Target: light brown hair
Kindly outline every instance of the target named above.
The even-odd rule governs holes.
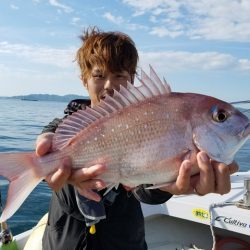
[[[92,27],[94,28],[89,28],[83,32],[83,34],[80,38],[82,39],[83,43],[77,52],[76,59],[80,67],[81,71],[81,76],[83,80],[87,79],[91,76],[91,72],[94,65],[96,65],[104,72],[109,71],[113,73],[117,72],[126,71],[132,76],[136,73],[136,69],[138,60],[138,53],[134,43],[132,39],[127,35],[123,33],[119,32],[105,32],[101,31],[96,27]]]

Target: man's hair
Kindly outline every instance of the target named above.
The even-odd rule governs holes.
[[[82,79],[84,80],[88,79],[91,75],[92,68],[96,65],[104,72],[109,71],[113,73],[122,71],[126,70],[129,74],[133,75],[136,73],[136,69],[138,60],[138,53],[134,43],[132,39],[127,35],[123,33],[119,32],[105,32],[101,31],[96,27],[92,27],[94,28],[89,28],[82,33],[84,34],[80,37],[83,43],[77,52],[76,59],[80,67]]]

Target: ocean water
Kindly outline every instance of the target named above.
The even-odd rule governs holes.
[[[67,103],[57,102],[33,101],[16,100],[4,99],[0,99],[0,152],[12,152],[29,151],[34,150],[36,138],[42,130],[43,127],[56,117],[62,117],[64,108],[66,107]],[[51,192],[46,183],[42,181],[29,196],[15,214],[8,220],[8,224],[11,229],[13,234],[17,234],[29,229],[34,226],[41,217],[46,213],[48,209]],[[250,170],[250,139],[236,155],[236,160],[240,166],[240,171],[246,171]],[[7,182],[1,181],[1,189],[2,199],[5,200],[7,191]]]
[[[68,103],[58,102],[31,101],[0,99],[0,152],[12,152],[29,151],[34,150],[36,138],[41,132],[44,126],[46,125],[56,117],[63,117],[63,111]],[[51,192],[46,183],[47,182],[41,182],[35,189],[18,210],[7,222],[13,234],[17,234],[34,226],[37,222],[48,209]],[[7,184],[1,186],[2,199],[6,200]]]

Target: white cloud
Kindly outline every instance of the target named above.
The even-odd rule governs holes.
[[[225,54],[216,52],[209,52],[195,53],[183,51],[168,51],[162,52],[140,52],[140,67],[147,68],[149,64],[155,66],[160,72],[170,71],[186,71],[190,70],[199,71],[229,70],[240,70],[250,72],[250,59],[239,59],[229,54]]]
[[[175,30],[177,31],[171,30],[166,29],[168,28],[162,27],[153,27],[151,31],[149,33],[153,35],[156,35],[160,37],[168,36],[172,38],[178,37],[179,36],[183,34],[183,31],[179,30],[181,31]]]
[[[18,10],[19,8],[19,7],[13,4],[12,5],[11,3],[10,8],[14,10]]]
[[[10,69],[5,65],[0,63],[0,70],[1,74],[3,72],[10,72]]]
[[[103,17],[110,21],[111,22],[116,24],[120,24],[124,23],[124,19],[120,16],[115,16],[110,13],[111,12],[107,12],[105,13],[104,13]]]
[[[0,42],[0,54],[7,55],[11,55],[15,57],[16,58],[24,58],[29,61],[43,64],[48,65],[53,65],[60,68],[67,68],[72,65],[72,62],[75,58],[75,54],[76,50],[72,48],[68,49],[60,49],[50,48],[46,47],[32,46],[21,44],[13,44],[6,42]]]
[[[123,0],[124,3],[130,6],[134,9],[134,15],[149,15],[149,22],[158,23],[160,29],[163,26],[168,28],[168,30],[172,31],[172,30],[180,32],[179,35],[184,34],[192,39],[203,38],[213,40],[241,41],[246,42],[250,41],[250,0],[230,0],[232,1],[224,0],[216,1],[218,0],[202,0],[198,1],[194,0],[154,0],[156,1],[148,0]],[[150,33],[162,36],[163,32],[155,32],[156,26]],[[171,36],[172,32],[165,32],[164,36]]]
[[[71,21],[71,24],[74,25],[78,25],[81,19],[82,18],[77,17],[73,17]]]
[[[202,70],[206,71],[217,70],[240,70],[250,72],[250,59],[246,58],[237,58],[229,54],[214,52],[204,52],[196,53],[184,51],[171,51],[149,52],[144,52],[140,51],[140,64],[146,66],[149,64],[155,64],[159,69],[163,67],[173,71],[186,70]],[[24,59],[27,61],[38,63],[45,65],[52,65],[56,67],[66,69],[74,67],[73,62],[75,58],[76,48],[61,49],[38,46],[31,46],[23,44],[13,44],[6,42],[0,42],[0,54],[2,58],[7,55],[12,56],[17,60]],[[2,70],[4,67],[4,62],[0,62]]]
[[[143,30],[148,30],[148,27],[147,27],[143,25],[132,23],[128,23],[124,26],[129,30],[134,30],[132,31],[136,30],[140,30],[138,29]]]
[[[61,94],[76,93],[77,91],[82,92],[82,86],[80,83],[79,70],[75,62],[72,61],[75,59],[75,48],[60,49],[37,46],[32,46],[21,44],[11,44],[7,42],[0,42],[0,88],[1,95],[6,96],[34,93],[53,93]],[[5,87],[1,86],[4,82]]]
[[[239,68],[243,70],[250,71],[250,60],[248,59],[240,59],[239,62]]]
[[[117,25],[121,25],[125,28],[131,30],[139,30],[137,29],[146,30],[147,28],[147,27],[143,25],[132,23],[128,20],[126,20],[121,16],[114,16],[111,12],[108,12],[104,13],[103,17],[109,21]]]
[[[49,0],[50,5],[51,5],[55,7],[59,8],[59,12],[61,8],[65,13],[70,13],[74,11],[72,8],[66,5],[59,3],[58,0]]]
[[[123,0],[124,3],[130,5],[135,8],[138,13],[143,14],[147,11],[156,9],[157,8],[163,5],[166,1],[162,0]]]

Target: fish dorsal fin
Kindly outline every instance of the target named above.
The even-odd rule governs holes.
[[[163,94],[169,94],[171,93],[171,89],[169,85],[163,77],[163,83],[160,79],[150,64],[150,76],[148,76],[142,69],[141,72],[141,77],[139,78],[140,77],[137,78],[141,84],[142,85],[136,88],[147,98]]]
[[[164,78],[163,79],[163,83],[160,79],[150,64],[150,78],[156,83],[158,88],[159,88],[161,94],[170,93],[171,93],[171,89],[169,84],[168,84]]]
[[[79,110],[71,115],[70,115],[65,119],[63,121],[58,127],[55,134],[52,147],[53,151],[60,149],[67,145],[69,141],[77,135],[83,129],[102,117],[104,117],[104,114],[97,110],[86,107],[86,109],[84,110]]]
[[[171,93],[170,87],[165,80],[161,81],[151,66],[150,67],[150,77],[141,69],[141,77],[137,79],[141,82],[140,86],[136,87],[132,84],[128,82],[127,84],[127,88],[121,85],[119,91],[114,90],[114,96],[108,96],[97,105],[92,108],[87,107],[85,110],[79,110],[66,118],[63,121],[58,127],[55,134],[52,147],[54,151],[59,150],[63,148],[70,143],[73,138],[84,129],[94,123],[98,120],[108,116],[109,115],[117,112],[128,106],[132,105],[153,97]]]

